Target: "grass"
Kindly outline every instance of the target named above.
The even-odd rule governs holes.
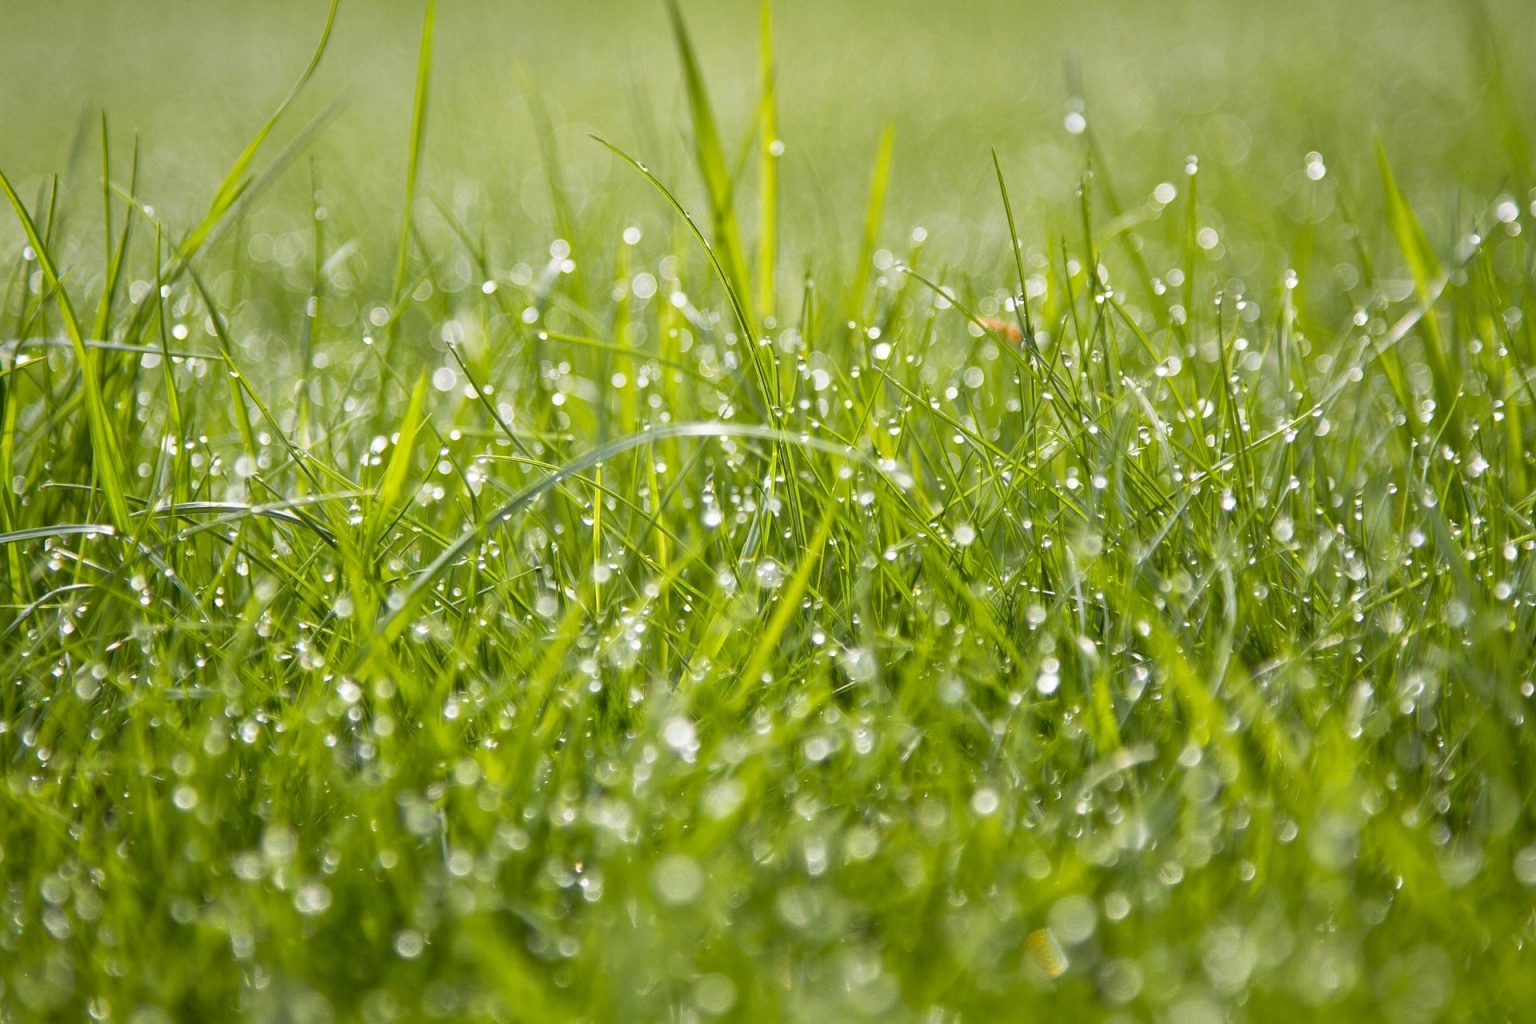
[[[302,107],[340,22],[334,5],[298,85],[200,201],[150,196],[113,123],[100,122],[100,173],[1,180],[11,210],[0,287],[0,886],[0,1020],[714,1020],[1518,1020],[1536,996],[1531,708],[1536,689],[1536,360],[1530,156],[1515,37],[1481,28],[1472,149],[1412,161],[1390,138],[1330,155],[1285,151],[1290,183],[1264,199],[1272,157],[1142,167],[1073,100],[1066,122],[1078,186],[1052,197],[1015,149],[927,152],[923,174],[983,172],[991,195],[974,228],[989,252],[899,224],[901,137],[929,115],[912,107],[855,163],[781,164],[797,65],[766,2],[732,20],[754,99],[723,101],[684,12],[658,22],[681,67],[675,123],[686,162],[613,113],[598,142],[572,138],[536,95],[529,143],[560,239],[533,243],[440,184],[490,169],[452,161],[454,123],[434,113],[445,23],[425,4],[402,191],[378,213],[369,167],[322,153],[331,107]],[[832,233],[797,198],[862,193]],[[610,154],[617,187],[605,198],[574,185]]]

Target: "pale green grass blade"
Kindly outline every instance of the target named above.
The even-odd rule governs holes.
[[[882,130],[869,180],[868,198],[860,244],[849,288],[845,314],[850,322],[860,322],[863,318],[874,252],[877,246],[890,177],[894,145],[894,126],[888,125]]]
[[[433,49],[433,40],[436,12],[436,0],[427,0],[422,26],[412,111],[401,226],[393,272],[392,294],[396,303],[403,302],[406,282],[419,173],[424,149]],[[392,327],[399,321],[397,316],[391,322]]]

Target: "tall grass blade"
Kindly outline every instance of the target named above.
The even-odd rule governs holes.
[[[94,475],[106,498],[111,524],[121,529],[128,526],[130,517],[126,494],[120,443],[109,418],[96,358],[86,345],[86,338],[69,296],[63,285],[49,247],[8,178],[0,171],[0,188],[20,222],[62,316],[82,378],[83,398],[86,409]]]
[[[420,167],[423,154],[432,59],[436,6],[436,0],[427,0],[421,34],[411,121],[403,210],[392,283],[392,294],[396,303],[403,302],[407,274],[410,242],[414,223],[414,212]],[[392,327],[399,322],[397,316],[391,320]]]
[[[774,315],[777,299],[776,282],[779,253],[778,242],[779,164],[782,143],[778,137],[777,70],[774,57],[772,0],[761,0],[759,24],[759,57],[761,78],[759,109],[759,167],[760,213],[757,268],[759,290],[757,307],[762,316]]]
[[[888,125],[882,130],[869,180],[868,197],[860,245],[849,289],[845,313],[848,320],[856,323],[862,320],[874,254],[876,250],[890,176],[894,144],[894,126]]]
[[[693,129],[695,163],[706,188],[720,260],[738,297],[747,340],[756,338],[755,319],[752,312],[750,280],[735,209],[735,189],[704,78],[688,32],[676,0],[668,0],[668,11],[683,70]]]
[[[181,252],[187,258],[200,249],[211,233],[250,184],[245,175],[260,149],[287,110],[300,94],[317,69],[328,46],[341,0],[331,0],[320,38],[308,64],[286,96],[253,137],[227,173],[216,193],[207,214],[182,243]]]

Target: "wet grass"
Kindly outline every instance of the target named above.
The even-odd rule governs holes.
[[[826,176],[862,192],[834,246],[788,208],[819,185],[780,166],[789,58],[774,52],[768,5],[739,19],[755,95],[739,125],[720,116],[706,52],[672,10],[684,158],[652,165],[619,115],[573,166],[603,154],[630,188],[606,205],[570,184],[555,123],[528,82],[555,241],[507,243],[483,207],[425,184],[481,168],[434,165],[434,4],[426,4],[401,195],[354,233],[346,196],[367,170],[311,154],[329,124],[323,104],[290,126],[329,41],[192,217],[168,220],[139,185],[140,152],[103,118],[91,174],[2,185],[10,210],[0,269],[0,887],[0,1020],[914,1020],[1517,1020],[1536,997],[1531,709],[1536,687],[1536,361],[1530,153],[1516,56],[1483,39],[1481,183],[1365,143],[1338,159],[1287,149],[1285,187],[1208,196],[1200,160],[1148,169],[1124,162],[1075,98],[1059,131],[1077,160],[1077,187],[1048,197],[1005,148],[943,155],[988,180],[987,256],[891,218],[896,133]],[[1110,175],[1155,185],[1117,193]]]

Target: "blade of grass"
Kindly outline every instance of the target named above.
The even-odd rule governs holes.
[[[693,129],[695,163],[705,185],[709,200],[715,236],[722,264],[740,303],[745,340],[750,344],[757,338],[751,306],[750,276],[748,272],[735,211],[733,182],[705,82],[688,32],[676,0],[668,0],[668,9],[674,37],[682,64]]]
[[[396,515],[405,487],[415,449],[416,438],[423,425],[427,380],[424,372],[418,379],[400,423],[393,449],[375,490],[375,504],[371,521],[375,535],[383,524]]]
[[[736,698],[732,702],[739,711],[741,703],[750,696],[753,687],[777,651],[779,642],[792,618],[801,611],[801,599],[809,587],[838,518],[839,504],[834,500],[828,500],[814,534],[803,549],[800,562],[793,575],[774,598],[772,615],[757,637],[748,660],[738,676]]]
[[[884,473],[895,473],[895,469],[884,463],[878,463],[857,451],[810,436],[796,435],[764,426],[715,422],[702,422],[665,425],[614,440],[562,465],[555,471],[516,494],[484,520],[468,529],[438,555],[391,603],[392,609],[379,623],[376,633],[385,642],[395,639],[405,627],[404,619],[417,608],[427,592],[449,567],[460,560],[479,542],[529,504],[566,480],[631,449],[674,438],[751,438],[818,450],[843,458],[865,463]]]
[[[391,292],[397,307],[403,300],[407,274],[410,241],[414,222],[414,209],[425,136],[436,6],[436,0],[427,0],[421,33],[411,123],[402,220],[395,261]],[[391,337],[393,337],[398,323],[398,315],[391,318]]]
[[[112,525],[125,529],[130,521],[119,440],[109,420],[95,358],[85,344],[86,340],[68,293],[64,289],[50,251],[31,216],[7,177],[0,171],[0,188],[20,221],[47,283],[52,290],[65,324],[82,377],[83,394],[93,452],[93,469],[107,501]]]
[[[772,0],[761,0],[759,11],[759,55],[761,79],[758,122],[760,129],[759,154],[760,220],[759,224],[757,269],[759,290],[758,309],[762,316],[773,316],[777,300],[776,285],[778,254],[778,166],[782,144],[778,138],[778,119],[776,85],[777,70],[774,57]]]
[[[110,183],[111,166],[107,120],[104,112],[102,118],[102,149],[103,153],[102,190],[104,228],[106,247],[106,279],[102,288],[92,332],[94,338],[106,338],[111,324],[114,300],[121,281],[135,218],[130,216],[125,218],[121,235],[114,248],[112,240],[112,189]],[[140,158],[138,142],[135,138],[129,176],[129,192],[136,192]]]
[[[704,249],[724,289],[756,374],[761,391],[759,397],[765,411],[777,406],[777,378],[764,363],[768,357],[756,343],[750,313],[732,280],[731,275],[707,237],[673,193],[644,165],[613,144],[598,136],[591,136],[636,170],[664,196],[672,207],[686,222],[695,238]]]
[[[288,93],[250,141],[227,173],[215,195],[207,214],[182,244],[181,251],[187,258],[200,249],[210,234],[251,183],[244,175],[265,141],[316,71],[328,46],[341,0],[331,0],[320,38],[308,64]]]
[[[870,177],[868,199],[860,244],[844,313],[848,322],[859,323],[863,317],[873,257],[877,245],[891,169],[894,141],[894,126],[888,124],[882,131]]]
[[[997,151],[994,147],[991,153],[995,173],[1009,231],[1009,238],[1012,260],[1016,272],[1018,291],[1015,301],[1015,313],[1023,339],[1037,363],[1041,361],[1028,303],[1027,283],[1021,244],[1011,200]]]
[[[1421,305],[1430,306],[1445,274],[1417,215],[1396,181],[1383,142],[1377,139],[1376,155],[1387,206],[1388,219],[1400,252],[1413,279],[1416,294]],[[1425,349],[1434,381],[1438,414],[1454,426],[1458,421],[1453,412],[1460,374],[1450,365],[1437,314],[1429,313],[1422,321]]]

